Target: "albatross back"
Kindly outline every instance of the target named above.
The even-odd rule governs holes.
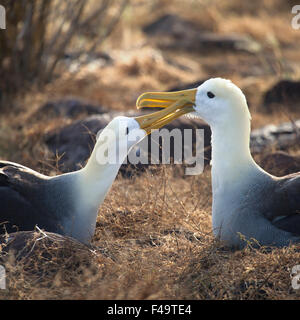
[[[22,226],[21,231],[33,230],[36,225],[51,232],[59,232],[60,218],[49,201],[49,188],[51,188],[50,178],[21,165],[5,161],[0,161],[0,233],[5,231],[12,232],[19,230],[19,226]]]

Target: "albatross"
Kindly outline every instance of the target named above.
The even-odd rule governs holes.
[[[94,235],[98,210],[115,179],[121,165],[124,161],[129,151],[154,128],[159,128],[164,125],[164,116],[168,113],[168,120],[180,116],[177,112],[172,115],[172,108],[133,118],[121,116],[114,118],[104,129],[99,136],[92,153],[85,167],[77,171],[52,177],[41,174],[22,165],[7,161],[0,161],[0,233],[6,232],[25,231],[33,230],[36,226],[49,232],[70,236],[84,243],[88,243]],[[177,109],[176,105],[173,109]],[[159,124],[155,123],[159,120]]]
[[[188,113],[192,116],[200,117],[209,124],[212,130],[212,159],[211,163],[212,189],[213,200],[212,207],[212,226],[214,235],[230,246],[242,248],[250,241],[257,245],[282,247],[294,243],[298,243],[300,239],[300,172],[281,177],[274,176],[265,171],[254,161],[250,151],[250,127],[251,117],[245,96],[241,90],[229,80],[214,78],[206,81],[197,88],[175,92],[151,92],[141,95],[137,101],[137,107],[158,107],[167,108],[176,103],[180,114]]]

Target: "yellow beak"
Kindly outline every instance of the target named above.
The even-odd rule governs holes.
[[[197,89],[191,89],[187,90],[173,92],[151,92],[142,94],[138,99],[136,105],[138,109],[144,107],[159,107],[164,109],[154,113],[148,115],[136,117],[135,119],[140,125],[141,129],[143,129],[149,134],[152,129],[158,129],[185,114],[194,111],[195,98]]]

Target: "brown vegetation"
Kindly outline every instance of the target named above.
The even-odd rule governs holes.
[[[184,176],[180,167],[162,166],[156,171],[148,171],[129,180],[118,176],[109,194],[99,211],[96,232],[91,247],[82,252],[76,247],[61,256],[65,249],[41,240],[40,245],[33,256],[16,264],[13,255],[0,254],[7,267],[9,288],[0,292],[0,299],[299,299],[300,292],[291,288],[291,268],[300,263],[299,247],[269,250],[265,248],[253,249],[250,244],[245,250],[233,252],[214,239],[211,232],[211,198],[210,167],[201,175],[193,177]],[[295,80],[300,78],[300,31],[291,29],[291,8],[295,1],[266,0],[262,1],[194,1],[168,0],[146,1],[132,0],[111,35],[100,47],[114,59],[114,64],[100,67],[84,64],[77,72],[65,71],[41,90],[33,86],[21,99],[13,100],[14,110],[3,113],[0,119],[0,152],[1,158],[21,163],[39,171],[53,175],[58,173],[55,162],[43,142],[44,133],[52,129],[70,123],[70,119],[47,119],[30,121],[34,112],[46,101],[67,96],[77,96],[115,110],[135,109],[135,100],[141,92],[152,90],[164,90],[180,84],[217,76],[229,78],[242,88],[247,97],[253,118],[252,127],[256,128],[269,123],[278,123],[300,118],[299,110],[286,112],[284,108],[270,115],[262,111],[263,93],[278,80],[287,77]],[[221,33],[236,32],[248,35],[261,44],[262,50],[257,53],[236,53],[219,51],[208,54],[186,51],[160,50],[142,33],[141,28],[166,12],[179,15],[207,31]],[[70,268],[75,258],[77,263],[83,267],[79,270]],[[299,145],[287,150],[292,154],[299,154]],[[41,257],[45,251],[49,253],[45,261]],[[257,155],[256,159],[259,163],[264,155]],[[93,266],[86,266],[87,256]],[[27,244],[31,249],[36,238]]]

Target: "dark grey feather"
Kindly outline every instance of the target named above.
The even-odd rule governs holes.
[[[35,225],[37,225],[41,228],[51,232],[59,232],[59,220],[53,207],[49,206],[47,194],[47,191],[50,187],[48,178],[26,167],[13,163],[4,161],[0,161],[0,219],[0,233],[3,233],[4,231],[11,232],[19,230],[25,231],[34,229]]]
[[[275,190],[273,196],[274,201],[273,201],[271,209],[272,215],[272,223],[278,228],[292,233],[295,235],[300,236],[300,173],[296,173],[280,178],[276,178],[275,183]]]

